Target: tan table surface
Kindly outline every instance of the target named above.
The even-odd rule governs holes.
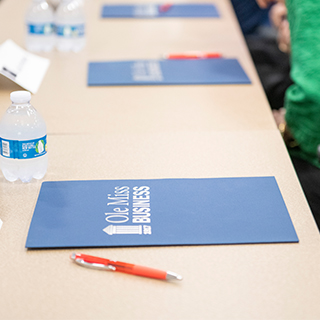
[[[216,1],[222,15],[221,21],[170,20],[166,21],[102,21],[98,18],[101,1],[87,0],[87,7],[89,40],[86,49],[78,54],[50,53],[51,66],[38,93],[33,98],[34,104],[44,116],[48,125],[49,157],[49,168],[44,180],[187,178],[259,176],[275,176],[299,238],[299,244],[289,244],[150,247],[146,248],[101,248],[80,250],[86,253],[173,271],[183,274],[183,281],[170,283],[118,273],[117,274],[81,268],[70,261],[69,256],[73,250],[25,250],[24,245],[41,183],[36,180],[29,184],[9,183],[0,175],[0,218],[4,221],[0,233],[0,319],[262,319],[320,319],[320,313],[320,249],[319,234],[280,136],[272,120],[272,116],[228,1]],[[159,53],[195,49],[210,50],[214,47],[229,57],[237,57],[253,81],[253,85],[237,86],[207,86],[86,88],[86,62],[93,60],[143,58],[157,58]],[[22,46],[23,42],[22,26],[16,23],[21,20],[26,6],[16,7],[17,0],[5,0],[0,3],[0,21],[9,27],[0,31],[0,43],[10,37]],[[0,109],[3,113],[9,104],[9,92],[20,88],[0,77]],[[84,151],[84,146],[89,146],[100,155]]]
[[[0,233],[0,269],[1,275],[0,298],[0,319],[238,319],[319,319],[320,312],[319,297],[320,278],[319,274],[320,256],[319,235],[278,133],[273,130],[249,132],[234,132],[186,133],[151,134],[146,138],[144,134],[123,135],[86,135],[82,136],[58,135],[51,136],[50,168],[45,180],[167,178],[260,176],[275,175],[289,211],[300,241],[298,244],[195,246],[158,247],[146,248],[115,248],[83,249],[82,252],[116,260],[151,266],[180,273],[184,278],[182,282],[169,283],[117,273],[111,273],[81,268],[70,261],[69,256],[74,250],[41,250],[27,251],[24,246],[34,207],[40,186],[40,182],[25,185],[21,183],[10,184],[0,179],[1,217],[4,223]],[[91,143],[93,148],[105,147],[100,157],[82,153],[82,143]],[[61,143],[65,149],[61,158]],[[254,154],[250,154],[250,150],[255,150]]]

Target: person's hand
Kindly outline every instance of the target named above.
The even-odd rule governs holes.
[[[279,2],[273,6],[272,7],[269,14],[270,19],[273,25],[277,30],[278,45],[279,49],[283,52],[288,53],[290,52],[290,33],[289,24],[287,18],[287,9],[284,3]]]
[[[262,8],[266,8],[270,5],[269,4],[276,2],[275,0],[256,0],[257,4]]]
[[[272,110],[273,116],[277,126],[279,129],[279,127],[281,124],[285,124],[286,123],[285,118],[285,114],[286,112],[284,108],[280,108],[279,110],[275,110],[277,109]]]
[[[287,53],[291,52],[290,51],[291,44],[290,39],[290,31],[288,19],[287,21],[286,19],[282,21],[279,27],[278,38],[278,46],[281,51]]]
[[[274,27],[278,30],[280,27],[282,21],[286,19],[287,15],[287,8],[285,4],[281,2],[279,2],[277,3],[271,7],[269,14],[270,19]]]
[[[279,130],[287,147],[292,148],[294,148],[298,146],[298,144],[291,133],[286,123],[285,117],[285,113],[286,113],[284,108],[280,108],[279,110],[273,110],[273,116]]]
[[[271,4],[276,2],[285,3],[285,0],[256,0],[257,4],[262,8],[264,9],[268,7]]]

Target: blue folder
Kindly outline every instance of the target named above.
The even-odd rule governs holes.
[[[237,59],[228,59],[218,58],[216,59],[207,59],[159,60],[114,61],[102,62],[90,62],[88,66],[88,86],[132,85],[179,85],[232,84],[251,84],[250,80],[239,63]]]
[[[203,3],[197,4],[174,4],[166,11],[161,11],[162,5],[160,4],[137,4],[133,5],[129,4],[115,5],[103,5],[101,13],[101,17],[106,18],[171,18],[175,17],[182,18],[219,18],[219,13],[215,5]]]
[[[26,244],[26,248],[98,247],[139,246],[194,245],[274,243],[299,242],[276,181],[274,177],[242,177],[236,178],[171,179],[137,180],[58,181],[43,182],[30,226]]]

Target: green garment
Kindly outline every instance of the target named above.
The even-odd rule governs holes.
[[[290,26],[291,48],[291,76],[294,83],[287,91],[285,104],[286,112],[286,120],[289,128],[295,139],[299,144],[299,148],[290,152],[320,168],[320,163],[317,157],[317,147],[320,143],[320,0],[287,0],[286,3],[288,10],[288,18]]]

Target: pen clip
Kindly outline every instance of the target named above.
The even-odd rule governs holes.
[[[113,266],[108,264],[108,265],[97,263],[88,262],[81,258],[76,257],[76,254],[72,254],[71,257],[72,260],[79,265],[93,269],[104,270],[110,271],[114,271],[117,269]]]

